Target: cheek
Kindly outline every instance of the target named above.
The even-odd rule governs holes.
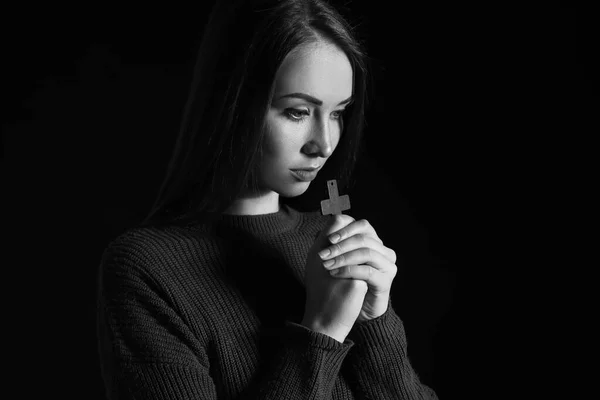
[[[267,122],[267,131],[265,135],[265,144],[264,149],[265,153],[275,158],[288,156],[296,148],[301,145],[300,141],[303,136],[302,132],[302,128],[300,124],[297,125],[286,121],[284,119],[271,117]]]
[[[265,155],[269,158],[272,162],[280,164],[290,161],[293,157],[293,153],[296,151],[298,144],[294,139],[288,135],[282,134],[278,135],[274,135],[270,136],[266,142],[267,143]]]

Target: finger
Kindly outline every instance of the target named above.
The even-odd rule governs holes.
[[[334,233],[329,235],[328,239],[329,239],[331,243],[335,243],[339,242],[344,239],[360,233],[373,237],[374,239],[382,244],[383,243],[370,223],[365,219],[360,220],[351,222],[346,226],[337,230],[338,231],[333,231]],[[340,236],[336,240],[335,236],[336,234]]]
[[[331,276],[337,278],[356,279],[365,281],[369,287],[369,289],[372,293],[376,293],[388,291],[391,285],[389,278],[385,276],[377,270],[369,265],[350,265],[330,271]]]
[[[323,230],[319,233],[322,233],[326,242],[328,236],[337,231],[345,227],[349,224],[355,221],[355,220],[352,216],[344,214],[337,214],[331,216],[327,221],[327,223]]]
[[[367,247],[365,247],[341,254],[327,261],[323,262],[323,267],[330,270],[346,266],[362,264],[366,264],[383,273],[395,275],[397,269],[396,265],[390,262],[387,258],[377,251]]]
[[[381,242],[376,240],[372,237],[361,233],[350,237],[342,241],[328,247],[319,252],[319,256],[324,260],[328,260],[353,250],[367,247],[380,253],[392,263],[395,264],[396,260],[395,252],[385,246]]]

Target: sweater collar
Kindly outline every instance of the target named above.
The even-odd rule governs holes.
[[[298,211],[283,203],[280,203],[280,210],[274,213],[255,215],[237,215],[223,214],[219,215],[216,221],[217,225],[223,226],[259,235],[270,234],[281,234],[293,230],[298,226],[301,217]]]

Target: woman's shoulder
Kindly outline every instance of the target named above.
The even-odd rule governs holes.
[[[107,261],[116,262],[120,264],[129,264],[144,269],[171,268],[181,259],[197,258],[210,250],[209,242],[214,241],[210,231],[203,229],[190,230],[184,227],[168,226],[164,227],[133,227],[125,229],[111,238],[104,249],[102,257],[103,263]]]
[[[209,240],[214,233],[208,227],[201,224],[194,225],[194,227],[172,224],[170,225],[164,225],[134,226],[126,228],[111,237],[107,247],[118,246],[129,246],[136,245],[144,247],[159,247],[173,243],[192,240]]]

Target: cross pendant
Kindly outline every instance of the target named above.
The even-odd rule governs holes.
[[[327,180],[327,186],[329,195],[329,199],[323,200],[321,202],[321,210],[323,215],[334,214],[332,215],[340,214],[344,211],[350,209],[350,201],[348,195],[339,196],[338,193],[337,180]]]

